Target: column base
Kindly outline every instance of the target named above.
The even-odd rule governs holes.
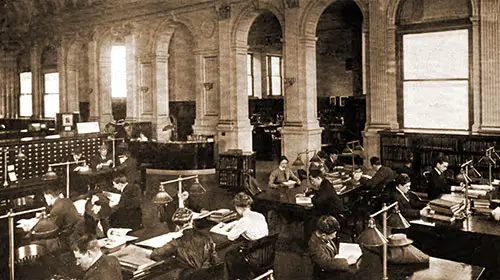
[[[380,137],[378,132],[385,129],[390,129],[392,125],[386,124],[367,124],[367,128],[363,132],[363,146],[365,150],[365,166],[369,167],[369,159],[374,156],[380,157]]]
[[[222,120],[217,124],[216,130],[217,132],[217,136],[218,148],[219,152],[224,152],[230,149],[240,149],[244,152],[249,152],[253,151],[252,144],[252,136],[253,126],[251,126],[249,120],[238,121]]]
[[[207,119],[201,120],[195,119],[195,122],[193,126],[193,133],[197,135],[217,135],[217,122],[218,120],[214,118],[215,119]]]
[[[289,126],[285,125],[281,132],[281,139],[282,155],[284,155],[289,159],[290,164],[297,158],[298,154],[307,150],[314,150],[318,151],[321,150],[321,135],[323,128],[319,127],[316,122],[316,127],[305,128],[304,126],[297,126],[295,123],[293,126]],[[304,153],[301,158],[304,163],[306,162],[306,157]],[[313,155],[312,151],[308,156],[309,160]]]

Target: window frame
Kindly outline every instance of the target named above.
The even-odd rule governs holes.
[[[250,76],[252,81],[251,85],[252,89],[251,88],[252,94],[250,95],[248,94],[248,90],[247,88],[247,93],[248,97],[255,97],[255,79],[254,58],[254,54],[250,52],[248,52],[247,55],[247,87],[249,86],[248,79]],[[248,73],[248,59],[250,55],[250,73]]]
[[[52,67],[48,67],[42,71],[42,87],[43,91],[42,100],[41,99],[42,106],[43,118],[56,118],[58,112],[59,114],[60,112],[60,103],[59,103],[57,108],[56,115],[53,117],[46,116],[46,112],[45,108],[46,106],[45,101],[45,97],[48,95],[57,95],[59,100],[60,100],[60,79],[61,77],[60,72],[58,72],[57,68]],[[46,90],[46,82],[45,75],[48,74],[55,74],[57,73],[58,75],[58,92],[56,93],[47,93]]]
[[[19,79],[19,96],[18,100],[19,104],[18,109],[19,107],[19,117],[31,117],[33,114],[33,90],[32,86],[33,80],[33,71],[32,73],[31,69],[22,69],[19,73],[18,75]],[[23,102],[21,102],[21,97],[28,95],[31,97],[31,109],[30,107],[31,114],[29,115],[22,115],[21,112],[22,111],[21,108]],[[31,85],[30,84],[31,91],[28,93],[23,93],[22,90],[22,86],[21,75],[25,73],[30,73],[31,75],[30,81]]]
[[[267,75],[266,79],[267,83],[266,82],[267,91],[267,95],[271,97],[279,97],[284,96],[283,79],[283,60],[281,55],[273,54],[266,54],[266,59]],[[275,77],[279,77],[277,76],[273,76],[272,69],[272,62],[271,62],[273,57],[277,57],[279,60],[279,67],[280,89],[280,93],[278,94],[274,94],[273,89],[272,90],[273,86],[272,78]]]
[[[397,119],[400,129],[406,130],[423,131],[456,132],[471,131],[474,120],[474,94],[472,86],[473,78],[473,73],[472,69],[473,61],[473,34],[472,23],[467,19],[461,19],[457,20],[441,21],[437,22],[413,24],[409,25],[401,25],[396,28],[396,49],[397,89]],[[433,81],[431,80],[448,81],[459,80],[468,82],[468,124],[466,129],[459,129],[449,128],[445,129],[437,128],[406,128],[404,122],[404,85],[405,81],[415,81],[413,80],[404,80],[404,58],[403,39],[404,35],[413,34],[419,34],[450,31],[456,31],[459,30],[467,30],[468,34],[468,75],[467,79],[421,79],[421,81]]]
[[[128,78],[127,59],[127,49],[126,44],[117,42],[113,44],[112,45],[110,49],[110,76],[111,80],[110,87],[110,96],[112,100],[112,102],[122,102],[126,101],[128,94],[128,86],[127,82]],[[125,96],[113,96],[113,58],[112,54],[114,46],[115,47],[123,47],[123,48],[125,52],[124,62],[125,66],[124,73],[125,71]]]

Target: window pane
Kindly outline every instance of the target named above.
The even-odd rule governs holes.
[[[44,75],[45,93],[46,94],[58,94],[59,92],[59,74],[57,73],[49,73]]]
[[[44,97],[44,116],[47,117],[56,117],[56,113],[60,112],[59,111],[59,94],[46,94]]]
[[[468,30],[459,30],[418,34],[408,34],[403,36],[404,62],[404,79],[431,79],[454,78],[461,78],[468,79],[469,61]]]
[[[404,123],[406,128],[420,128],[443,129],[469,129],[468,117],[469,113],[468,100],[468,81],[425,81],[423,82],[404,82]]]
[[[25,116],[30,117],[32,114],[32,95],[30,94],[22,94],[24,95],[20,95],[20,116]]]
[[[252,75],[252,68],[253,62],[252,64],[253,58],[254,57],[250,54],[248,54],[247,57],[247,73],[248,75]]]
[[[248,76],[248,86],[247,84],[248,92],[248,96],[253,96],[253,80],[252,76]]]
[[[21,93],[30,94],[32,93],[32,73],[30,72],[22,72],[24,73],[20,73],[20,83]]]
[[[271,57],[271,75],[274,76],[280,76],[281,74],[280,61],[280,57],[272,56]]]
[[[272,77],[272,95],[281,95],[281,77]]]
[[[127,88],[126,65],[126,50],[125,46],[112,46],[111,55],[111,96],[114,98],[127,98]]]

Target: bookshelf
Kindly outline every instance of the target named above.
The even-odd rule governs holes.
[[[219,186],[226,188],[242,188],[244,184],[245,176],[251,168],[254,171],[252,176],[255,176],[256,157],[255,152],[248,153],[234,152],[226,152],[219,154],[219,160],[217,169],[219,176]]]
[[[433,159],[438,156],[447,156],[449,164],[448,169],[453,170],[456,176],[460,170],[460,165],[468,160],[473,160],[476,164],[485,154],[485,150],[490,147],[494,146],[498,149],[500,146],[500,134],[451,134],[423,133],[385,130],[380,132],[380,152],[382,164],[395,169],[403,165],[407,155],[413,154],[413,169],[418,179],[417,185],[422,186],[425,182],[422,173],[431,168]],[[483,175],[483,179],[488,177],[488,168],[487,164],[480,164],[476,167]],[[497,174],[500,170],[497,166],[493,171]]]

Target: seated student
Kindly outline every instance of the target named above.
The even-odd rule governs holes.
[[[398,206],[403,216],[407,219],[418,219],[423,216],[425,216],[431,211],[429,207],[424,207],[419,201],[417,196],[410,193],[410,187],[411,183],[409,175],[403,173],[399,175],[396,179],[396,184],[395,189],[392,193],[393,200],[398,202]]]
[[[117,206],[113,208],[109,219],[111,227],[120,228],[130,228],[133,230],[139,229],[142,223],[142,215],[141,204],[142,200],[141,195],[141,189],[135,184],[128,182],[127,175],[121,172],[113,181],[113,187],[121,193],[120,201]]]
[[[380,158],[376,157],[370,158],[370,163],[373,168],[376,172],[370,179],[365,176],[360,179],[360,183],[364,186],[370,189],[374,195],[378,195],[382,193],[388,184],[394,181],[394,172],[388,167],[382,166],[381,163]]]
[[[282,184],[290,180],[296,181],[296,183],[300,185],[300,181],[299,179],[290,168],[288,168],[288,161],[287,157],[283,156],[280,159],[280,160],[278,168],[271,172],[271,173],[269,177],[269,182],[268,184],[270,188],[277,188],[285,185]]]
[[[76,262],[85,272],[83,279],[86,280],[123,280],[121,267],[117,258],[113,256],[104,255],[101,251],[97,240],[91,235],[85,235],[76,240],[72,247]]]
[[[434,160],[433,168],[427,178],[428,182],[427,188],[428,197],[430,200],[438,198],[445,193],[450,193],[451,191],[450,187],[444,174],[448,166],[448,162],[444,158],[440,157],[436,157]]]
[[[180,267],[173,269],[168,273],[168,277],[164,276],[164,279],[184,279],[188,278],[197,279],[206,279],[205,275],[198,269],[207,268],[220,262],[220,260],[215,249],[215,244],[211,238],[193,227],[193,215],[192,211],[186,208],[178,208],[172,217],[173,221],[184,234],[179,238],[175,239],[161,247],[153,250],[150,258],[159,261],[175,255],[181,262]],[[191,274],[196,273],[197,278]]]
[[[253,199],[248,195],[244,193],[238,193],[233,200],[234,205],[237,212],[241,217],[235,225],[228,234],[228,239],[232,241],[237,239],[241,236],[250,241],[259,239],[268,235],[269,233],[268,229],[268,225],[265,218],[261,213],[255,212],[251,210],[251,204],[253,203]]]
[[[344,165],[338,160],[338,151],[334,150],[333,150],[325,160],[324,163],[325,168],[327,171],[328,172],[332,172],[335,167]]]
[[[123,150],[122,154],[118,157],[118,161],[116,169],[116,171],[121,172],[127,174],[128,180],[131,183],[139,183],[137,176],[137,168],[138,164],[136,159],[135,158],[131,156],[131,153],[126,144],[124,145],[123,146]]]
[[[93,157],[90,163],[90,166],[93,171],[97,171],[111,167],[113,162],[112,156],[108,151],[108,147],[105,143],[99,147],[99,154]]]
[[[89,182],[77,173],[81,170],[84,170],[84,162],[76,164],[72,164],[70,167],[70,180],[71,192],[77,195],[86,194],[88,191],[88,186]],[[75,147],[72,152],[71,156],[68,159],[69,162],[74,162],[86,160],[83,157],[82,149],[79,147]]]
[[[100,194],[96,194],[87,200],[85,207],[85,211],[83,215],[83,219],[79,221],[75,227],[75,229],[71,237],[72,243],[84,235],[89,234],[94,236],[98,238],[105,238],[110,227],[108,219],[111,210],[109,206],[109,201],[106,196]]]
[[[69,239],[76,226],[82,219],[71,199],[63,197],[60,192],[53,189],[45,189],[43,193],[46,202],[50,210],[49,215],[50,218],[58,228],[58,243],[54,247],[50,246],[49,251],[55,251],[59,250],[66,251],[70,251]]]
[[[321,216],[317,223],[317,228],[310,238],[308,245],[310,255],[314,266],[313,279],[355,279],[354,274],[356,271],[356,265],[349,265],[347,259],[335,257],[339,252],[337,240],[337,233],[340,229],[340,224],[333,216]]]

